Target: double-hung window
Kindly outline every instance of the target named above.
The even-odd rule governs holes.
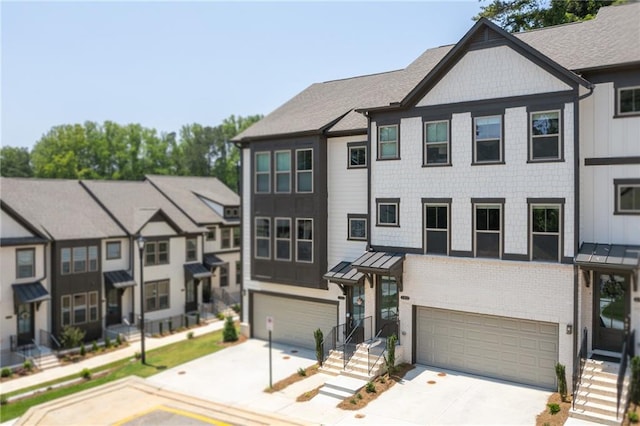
[[[640,114],[640,85],[639,87],[635,87],[619,88],[618,91],[618,111],[617,111],[619,115],[634,114]]]
[[[86,293],[73,294],[73,324],[79,324],[87,322],[87,297]]]
[[[424,205],[425,225],[425,253],[430,254],[448,254],[449,230],[448,223],[449,225],[449,204],[433,204],[429,203]]]
[[[239,285],[242,281],[242,264],[240,261],[236,261],[235,263],[236,279],[236,284],[238,284]]]
[[[259,152],[255,154],[255,193],[269,193],[270,191],[271,168],[270,159],[270,153],[266,152]]]
[[[296,219],[297,236],[296,245],[296,260],[299,262],[306,262],[313,263],[313,219]]]
[[[186,261],[193,261],[197,260],[197,238],[187,238],[186,241]]]
[[[615,193],[615,209],[614,211],[616,215],[636,215],[640,214],[640,179],[614,179]]]
[[[98,247],[96,246],[89,246],[88,249],[88,270],[91,271],[97,271],[98,269]]]
[[[378,160],[395,159],[399,159],[399,148],[398,125],[387,125],[378,127]]]
[[[476,257],[497,258],[501,258],[502,230],[502,205],[496,205],[476,204],[474,207],[474,245]]]
[[[496,115],[497,116],[476,117],[474,120],[474,136],[474,163],[497,163],[502,161],[502,116]]]
[[[425,122],[425,165],[445,165],[450,164],[449,154],[450,150],[449,145],[449,122],[446,120],[441,121]]]
[[[94,291],[88,293],[89,303],[89,321],[92,322],[97,321],[99,316],[98,313],[98,292]]]
[[[270,246],[271,242],[270,231],[270,218],[260,217],[255,217],[255,258],[270,259]]]
[[[377,209],[377,226],[399,226],[399,199],[376,199]]]
[[[560,117],[560,111],[547,111],[543,112],[532,112],[530,116],[530,161],[545,160],[556,160],[561,158]]]
[[[215,241],[216,239],[216,227],[210,227],[208,228],[207,229],[206,240],[209,241]]]
[[[30,248],[28,249],[20,249],[16,250],[16,278],[30,278],[35,276],[35,249]]]
[[[61,297],[61,325],[63,326],[72,325],[71,318],[71,295],[65,295]]]
[[[296,192],[303,193],[313,192],[313,149],[301,149],[296,151]]]
[[[232,243],[232,247],[240,247],[240,242],[241,230],[239,226],[237,226],[232,228],[233,239]]]
[[[227,287],[229,284],[228,277],[229,273],[228,272],[229,268],[229,264],[224,264],[219,267],[219,273],[220,271],[219,279],[219,283],[220,287]]]
[[[291,260],[291,219],[287,218],[275,218],[275,259],[288,261]]]
[[[275,193],[289,193],[291,190],[291,151],[276,151],[274,155],[275,157]]]
[[[169,300],[169,280],[161,280],[163,281],[146,282],[144,286],[145,311],[149,312],[163,309],[167,309],[170,307]]]
[[[221,228],[221,249],[227,249],[231,248],[231,237],[232,229],[230,228]]]
[[[72,249],[73,259],[73,273],[79,273],[86,272],[87,268],[87,247],[75,247]]]
[[[561,254],[560,246],[561,216],[561,210],[560,205],[552,205],[530,204],[530,220],[531,226],[530,243],[531,260],[538,261],[546,261],[559,262]]]
[[[62,248],[60,252],[61,258],[61,273],[63,274],[67,274],[71,273],[71,249],[69,248]]]
[[[367,168],[367,156],[366,145],[361,143],[349,143],[348,146],[348,168]]]
[[[119,241],[112,241],[106,243],[106,256],[107,260],[118,259],[122,258],[121,257],[121,242]]]
[[[347,218],[348,220],[348,240],[356,240],[363,241],[367,240],[367,216],[363,215],[349,214]]]
[[[169,241],[150,241],[145,244],[145,265],[148,266],[156,265],[165,264],[169,263]]]

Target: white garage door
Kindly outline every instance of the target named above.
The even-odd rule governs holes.
[[[253,298],[252,332],[254,338],[268,340],[268,333],[266,329],[266,317],[271,316],[274,320],[274,330],[272,334],[272,341],[310,349],[316,348],[313,333],[319,327],[325,335],[337,324],[337,304],[318,301],[303,300],[264,294],[254,293]]]
[[[525,320],[424,307],[416,307],[416,362],[423,364],[553,389],[556,381],[554,368],[558,358],[558,324]]]

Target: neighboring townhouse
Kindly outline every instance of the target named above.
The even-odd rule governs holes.
[[[584,329],[589,353],[619,357],[628,332],[640,327],[638,283],[640,248],[640,3],[602,8],[593,20],[511,35],[485,19],[479,20],[457,44],[429,49],[404,70],[314,84],[235,138],[242,151],[242,206],[245,332],[265,339],[267,317],[273,318],[273,340],[313,348],[313,331],[318,328],[338,339],[360,327],[364,336],[397,334],[400,359],[553,389],[556,383],[554,367],[558,361],[573,373]]]
[[[99,205],[126,231],[130,239],[132,275],[136,282],[144,281],[144,293],[145,321],[160,320],[198,311],[199,306],[202,302],[201,284],[211,278],[211,270],[203,265],[202,242],[206,228],[197,226],[170,201],[152,186],[150,182],[106,181],[82,181],[81,183],[94,198]],[[137,290],[121,300],[122,306],[133,313],[137,323],[140,310]],[[141,237],[144,242],[142,254],[138,245]],[[142,270],[140,265],[141,255],[143,263]],[[142,271],[144,280],[139,279]]]
[[[194,177],[149,175],[145,178],[159,191],[164,195],[197,226],[207,228],[201,248],[203,254],[203,263],[214,272],[211,278],[203,283],[201,301],[208,304],[219,300],[223,303],[219,307],[240,302],[240,293],[242,281],[242,269],[240,263],[240,197],[215,177]]]
[[[13,301],[21,316],[20,321],[5,313],[5,324],[14,323],[13,327],[3,327],[2,349],[16,349],[6,341],[7,334],[20,336],[19,347],[30,342],[45,346],[51,346],[50,336],[59,337],[64,326],[74,326],[83,330],[87,341],[101,338],[103,334],[103,315],[107,310],[102,274],[105,267],[106,241],[114,240],[118,241],[126,237],[126,233],[92,198],[76,180],[58,180],[1,178],[3,216],[2,221],[2,236],[22,238],[26,242],[34,237],[30,245],[24,245],[15,249],[15,259],[11,259],[13,250],[6,250],[3,243],[2,302],[3,312],[15,312],[15,309],[4,310],[8,301]],[[17,266],[8,266],[15,262]]]

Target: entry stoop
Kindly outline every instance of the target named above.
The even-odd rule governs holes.
[[[574,406],[569,413],[570,417],[581,419],[605,425],[620,425],[624,419],[624,415],[618,418],[617,407],[617,383],[619,364],[612,362],[588,359],[585,365],[576,397]],[[626,407],[629,396],[629,373],[627,373],[623,385],[621,405]]]
[[[352,396],[361,388],[366,385],[367,381],[346,376],[340,375],[325,382],[324,386],[319,390],[319,394],[342,400]]]

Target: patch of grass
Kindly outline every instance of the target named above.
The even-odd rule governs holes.
[[[319,367],[317,363],[305,369],[299,368],[297,372],[277,382],[270,388],[266,388],[264,391],[268,393],[271,393],[285,389],[286,387],[290,385],[306,378],[317,373]],[[304,375],[300,373],[304,371]]]
[[[179,342],[146,352],[146,358],[147,364],[143,365],[139,362],[131,362],[130,357],[89,371],[96,377],[95,373],[109,369],[109,373],[101,377],[81,382],[73,385],[47,390],[30,397],[8,403],[0,407],[0,422],[4,422],[20,416],[26,412],[30,407],[89,389],[133,375],[145,378],[165,370],[215,352],[229,346],[229,344],[222,344],[222,331],[218,331]],[[44,389],[56,384],[75,379],[79,376],[75,374],[60,379],[40,384],[6,394],[6,397],[22,394],[31,390]],[[240,339],[237,344],[246,340]]]

